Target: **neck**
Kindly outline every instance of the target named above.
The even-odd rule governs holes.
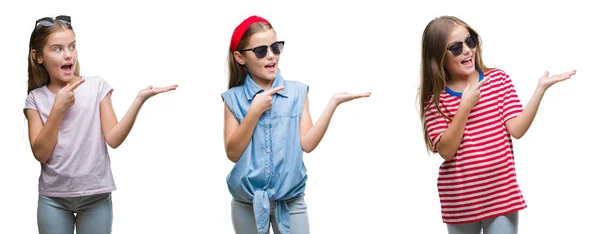
[[[271,89],[273,84],[274,80],[268,80],[259,78],[255,78],[251,76],[252,80],[262,89],[264,90],[268,90]]]
[[[466,86],[467,83],[473,84],[479,82],[479,72],[480,71],[476,70],[475,71],[467,75],[451,75],[451,77],[448,83],[448,85],[455,85],[462,86],[462,85]]]
[[[68,82],[63,81],[59,79],[52,77],[50,77],[50,82],[47,86],[47,87],[51,92],[56,93],[65,86],[70,83],[74,83],[80,80],[82,78],[74,75],[73,78]]]

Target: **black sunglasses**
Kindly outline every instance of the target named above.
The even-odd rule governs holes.
[[[265,57],[267,54],[269,46],[270,47],[273,53],[277,55],[280,54],[283,49],[284,45],[284,41],[278,41],[268,46],[264,45],[253,48],[241,50],[238,51],[241,52],[248,51],[252,51],[254,52],[256,57],[260,59]]]
[[[457,42],[447,47],[447,50],[450,50],[454,56],[457,56],[463,53],[463,47],[464,49],[463,42]],[[475,48],[477,45],[477,37],[472,35],[471,35],[464,41],[464,45],[465,44],[471,49]]]
[[[36,28],[38,24],[40,24],[47,27],[53,25],[56,20],[60,21],[63,23],[71,25],[71,17],[69,16],[63,15],[59,15],[54,18],[48,17],[41,18],[37,20],[36,21]]]

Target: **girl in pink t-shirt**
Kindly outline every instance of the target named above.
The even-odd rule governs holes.
[[[422,38],[422,66],[420,96],[420,112],[425,141],[429,150],[439,154],[445,160],[440,167],[437,183],[441,205],[442,221],[446,223],[449,233],[478,234],[483,229],[486,234],[505,234],[518,233],[518,211],[527,207],[517,182],[513,154],[512,137],[519,139],[526,133],[533,120],[545,91],[555,83],[568,79],[575,74],[575,70],[549,77],[547,72],[541,77],[533,96],[524,109],[509,76],[501,69],[487,68],[484,64],[482,58],[480,38],[476,31],[458,18],[444,15],[433,20],[425,28]]]
[[[112,228],[112,209],[111,192],[116,189],[110,167],[110,161],[106,145],[116,149],[123,142],[131,130],[137,115],[144,102],[154,95],[176,89],[177,85],[161,88],[148,87],[140,91],[130,108],[120,122],[117,119],[111,103],[112,87],[100,77],[82,77],[80,74],[75,36],[69,16],[58,16],[54,18],[46,17],[38,20],[30,38],[28,66],[28,94],[25,105],[24,112],[28,121],[30,145],[34,156],[41,164],[41,174],[39,178],[39,194],[37,216],[39,233],[73,233],[76,226],[77,233],[110,233]]]

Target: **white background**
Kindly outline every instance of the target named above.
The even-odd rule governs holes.
[[[226,157],[223,145],[223,103],[219,95],[227,89],[226,58],[231,32],[246,17],[256,14],[270,20],[286,47],[279,64],[285,79],[302,81],[310,86],[311,111],[315,122],[333,93],[372,91],[372,97],[343,104],[336,112],[325,138],[313,153],[304,155],[309,177],[306,191],[311,233],[446,233],[446,226],[442,223],[436,185],[438,165],[443,161],[438,155],[428,155],[423,142],[416,99],[419,76],[421,34],[427,23],[438,15],[454,15],[468,22],[482,36],[484,61],[488,66],[502,68],[511,76],[524,105],[528,102],[541,75],[547,70],[554,74],[577,68],[577,75],[547,91],[533,125],[525,137],[515,142],[517,174],[528,208],[520,213],[519,226],[521,233],[588,233],[595,230],[600,207],[598,187],[599,171],[598,135],[596,91],[598,86],[597,64],[599,55],[596,8],[582,1],[535,4],[524,1],[411,1],[410,5],[372,0],[342,3],[229,0],[191,4],[173,0],[154,3],[55,1],[23,1],[3,2],[0,11],[2,21],[0,68],[1,75],[0,168],[0,233],[36,233],[37,181],[41,169],[29,149],[26,122],[22,112],[26,95],[28,41],[36,19],[61,14],[71,15],[77,39],[82,75],[102,75],[113,87],[114,108],[120,120],[139,90],[149,85],[162,86],[180,84],[176,91],[157,96],[146,102],[130,135],[120,148],[110,151],[113,170],[118,189],[113,193],[114,211],[113,233],[233,233],[230,215],[230,196],[224,179],[233,165]]]

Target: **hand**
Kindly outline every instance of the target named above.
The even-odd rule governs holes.
[[[546,90],[554,84],[568,79],[572,76],[576,74],[576,70],[571,70],[571,71],[560,74],[555,75],[548,77],[549,74],[547,70],[539,80],[538,87],[543,88],[541,89]]]
[[[341,104],[345,102],[360,98],[370,97],[371,93],[372,92],[354,93],[348,93],[344,92],[342,93],[338,93],[334,94],[331,100],[333,101],[336,106]]]
[[[75,103],[74,89],[78,87],[80,85],[86,81],[82,77],[80,80],[76,82],[71,84],[71,83],[68,84],[57,92],[53,107],[58,108],[59,111],[64,112],[69,108]]]
[[[272,95],[273,95],[281,90],[285,89],[285,87],[284,86],[280,86],[263,92],[256,95],[254,98],[250,107],[250,111],[251,110],[257,111],[259,115],[272,108]]]
[[[179,86],[175,84],[167,87],[157,87],[149,86],[145,89],[141,90],[138,94],[138,98],[141,99],[142,102],[144,102],[151,97],[152,97],[160,93],[162,93],[174,90]]]
[[[472,87],[471,87],[469,83],[467,85],[463,91],[462,94],[460,105],[466,105],[467,108],[472,108],[477,104],[480,99],[480,89],[484,83],[486,83],[491,77],[489,76],[487,77],[486,77],[482,80]]]

